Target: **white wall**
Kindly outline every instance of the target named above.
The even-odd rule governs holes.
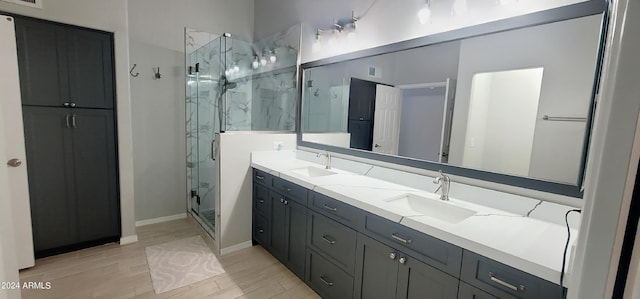
[[[461,44],[456,97],[456,104],[453,120],[450,157],[448,162],[459,165],[462,159],[465,141],[473,75],[478,73],[510,70],[535,67],[545,67],[538,109],[538,116],[529,176],[551,180],[572,183],[577,181],[586,122],[551,122],[542,120],[542,115],[561,116],[587,116],[594,78],[598,33],[601,21],[599,15],[577,19],[489,35],[463,40]],[[554,148],[552,155],[549,149]]]
[[[0,11],[8,12],[43,19],[106,31],[114,33],[116,86],[118,151],[119,158],[120,196],[122,231],[122,236],[130,240],[135,240],[134,200],[134,188],[131,111],[130,88],[128,77],[129,65],[129,38],[127,14],[127,0],[104,1],[100,0],[56,0],[54,1],[44,1],[42,9],[32,8],[4,2],[0,2]]]
[[[484,1],[458,0],[432,1],[431,9],[432,13],[431,21],[424,25],[418,21],[417,12],[425,2],[420,0],[399,1],[395,0],[327,0],[323,1],[307,0],[261,0],[256,2],[255,30],[256,36],[260,37],[280,30],[296,23],[305,22],[311,24],[304,30],[301,60],[306,62],[339,54],[410,39],[435,33],[505,18],[577,2],[581,2],[585,0],[527,0],[513,1],[508,5],[500,5],[500,1]],[[348,40],[344,38],[337,42],[335,47],[328,47],[325,42],[320,50],[314,52],[311,45],[315,40],[315,28],[328,29],[335,19],[351,18],[352,10],[359,19],[356,37]]]
[[[446,87],[442,86],[432,89],[428,88],[413,90],[404,90],[401,107],[400,130],[398,153],[401,156],[431,161],[438,161],[439,156],[443,122],[443,114],[446,97]]]
[[[291,133],[287,134],[265,134],[245,132],[227,133],[216,134],[219,148],[217,152],[218,170],[225,175],[220,176],[219,183],[223,187],[219,189],[216,211],[221,214],[216,215],[216,239],[219,245],[221,254],[226,254],[242,248],[251,246],[252,234],[251,226],[252,204],[252,189],[251,152],[273,150],[273,142],[282,142],[283,146],[282,150],[290,150],[296,147],[296,135]]]
[[[464,149],[464,154],[462,166],[477,169],[522,176],[529,176],[529,172],[534,139],[535,129],[543,70],[542,68],[516,70],[475,74],[473,78],[468,121]]]
[[[136,186],[135,198],[136,220],[145,220],[184,213],[186,209],[186,185],[185,84],[185,27],[192,28],[217,34],[228,32],[243,40],[253,40],[253,0],[216,1],[194,0],[183,1],[163,0],[128,0],[131,65],[136,64],[140,77],[130,78],[133,117],[134,163]],[[153,80],[153,67],[160,67],[163,79]]]

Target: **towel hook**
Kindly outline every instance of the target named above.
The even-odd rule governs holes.
[[[134,74],[133,72],[137,65],[138,64],[134,64],[132,68],[130,70],[130,75],[133,77],[137,77],[139,76],[139,72],[137,72]]]

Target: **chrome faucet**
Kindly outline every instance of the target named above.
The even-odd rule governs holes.
[[[331,154],[330,152],[327,152],[323,153],[318,153],[317,156],[318,158],[322,156],[325,156],[326,160],[325,161],[325,169],[331,169]]]
[[[450,177],[446,175],[440,170],[439,172],[440,176],[436,177],[433,182],[435,184],[441,184],[435,192],[437,193],[440,189],[442,190],[442,194],[440,198],[441,200],[448,201],[449,199],[450,179]]]

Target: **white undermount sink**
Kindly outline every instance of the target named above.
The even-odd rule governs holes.
[[[390,204],[407,215],[416,216],[422,215],[438,219],[453,224],[458,223],[476,214],[476,211],[453,205],[445,201],[420,196],[408,193],[403,195],[383,200]]]
[[[293,172],[300,175],[310,177],[319,177],[337,174],[337,173],[332,171],[312,166],[307,166],[309,167],[305,167],[291,170]]]

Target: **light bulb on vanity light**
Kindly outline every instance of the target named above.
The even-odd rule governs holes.
[[[269,54],[269,62],[273,64],[274,63],[277,61],[277,57],[276,57],[275,53],[270,51]]]
[[[240,67],[237,65],[236,64],[233,68],[234,73],[237,72],[241,71],[240,70]]]
[[[264,56],[263,55],[260,59],[260,64],[261,66],[265,66],[267,63],[267,58]]]
[[[252,63],[252,67],[253,69],[257,69],[260,65],[260,63],[258,58],[257,55],[254,59],[254,61]]]

